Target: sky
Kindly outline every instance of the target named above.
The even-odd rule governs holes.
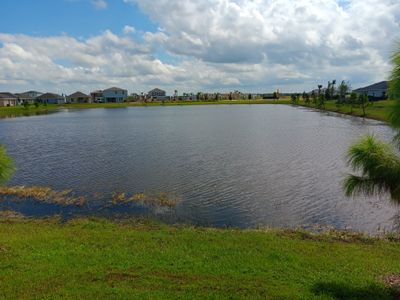
[[[88,93],[92,90],[115,86],[128,89],[129,93],[146,92],[156,87],[164,89],[171,95],[175,89],[181,94],[185,92],[225,92],[237,90],[244,92],[272,92],[278,89],[282,92],[299,92],[311,90],[334,79],[338,82],[346,80],[355,88],[387,79],[390,73],[390,57],[400,39],[400,0],[394,0],[42,0],[0,0],[0,91],[20,92],[34,90],[69,94],[78,90]]]

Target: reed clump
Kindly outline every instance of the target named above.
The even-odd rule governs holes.
[[[173,195],[169,194],[165,192],[161,192],[156,194],[144,193],[137,193],[129,197],[124,193],[112,193],[112,203],[115,205],[122,204],[137,203],[141,203],[145,205],[162,206],[171,208],[176,206],[180,202],[179,198]]]
[[[0,187],[0,196],[12,196],[20,198],[30,198],[36,201],[41,202],[54,204],[66,206],[69,205],[83,206],[86,202],[86,198],[82,196],[78,196],[78,197],[70,195],[73,190],[55,191],[49,187],[33,186],[29,187],[21,186],[13,186],[11,187],[8,186],[4,187]]]

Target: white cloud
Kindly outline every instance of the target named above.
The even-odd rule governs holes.
[[[385,78],[389,67],[388,58],[396,38],[399,38],[400,8],[400,0],[350,0],[345,2],[333,0],[208,0],[201,1],[190,0],[124,0],[128,3],[135,3],[162,28],[162,32],[145,34],[145,39],[157,43],[172,54],[195,58],[205,62],[221,64],[259,64],[271,69],[281,66],[293,70],[291,74],[305,73],[316,78],[349,77],[363,69],[366,77],[371,81]]]
[[[350,80],[353,87],[385,79],[390,69],[389,58],[395,40],[399,38],[400,4],[398,0],[204,0],[123,0],[137,6],[155,22],[160,29],[154,32],[144,32],[142,42],[133,39],[141,31],[126,25],[119,36],[109,30],[100,35],[83,40],[64,35],[47,37],[33,37],[25,35],[0,34],[0,87],[24,89],[37,86],[49,89],[54,88],[66,90],[99,88],[109,85],[117,85],[125,87],[132,91],[145,91],[157,85],[171,92],[176,88],[180,91],[227,91],[235,89],[246,91],[272,91],[277,88],[286,91],[301,91],[311,89],[320,83],[324,84],[329,80]]]
[[[106,9],[108,5],[109,4],[105,1],[107,0],[92,0],[91,2],[97,10],[98,9]]]
[[[136,31],[136,30],[133,26],[125,25],[123,29],[123,33],[125,34],[129,34],[137,32]]]

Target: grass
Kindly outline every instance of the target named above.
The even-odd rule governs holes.
[[[366,108],[366,118],[378,120],[388,122],[390,108],[395,104],[395,100],[386,100],[382,101],[372,102],[372,104]],[[330,111],[348,115],[351,115],[359,117],[363,117],[363,112],[361,107],[353,107],[353,110],[349,104],[345,104],[338,106],[336,105],[335,101],[326,101],[325,108],[320,110]],[[316,108],[312,104],[308,105],[301,101],[298,105],[302,106]]]
[[[27,116],[47,113],[61,109],[80,109],[103,108],[112,108],[135,107],[165,106],[176,106],[199,105],[232,104],[288,104],[291,102],[287,99],[277,100],[239,100],[231,101],[229,100],[213,101],[204,102],[200,101],[171,101],[163,103],[161,102],[152,102],[148,103],[140,102],[108,103],[93,103],[71,104],[64,104],[60,105],[50,104],[46,106],[41,105],[35,108],[32,104],[28,109],[22,106],[12,107],[0,107],[0,118],[5,118],[23,116]]]
[[[201,101],[169,101],[164,103],[160,102],[152,102],[148,103],[138,102],[114,103],[98,103],[51,105],[35,107],[31,106],[27,109],[21,106],[17,107],[0,107],[0,118],[32,115],[46,113],[61,109],[79,109],[102,108],[142,107],[161,106],[176,106],[199,105],[214,105],[218,104],[222,105],[259,104],[292,104],[288,97],[277,100],[264,100],[260,99],[250,100],[231,100],[211,101],[207,102]],[[387,122],[389,114],[389,107],[394,105],[394,100],[376,101],[372,105],[366,108],[366,118],[379,120]],[[338,106],[334,101],[327,101],[324,110],[355,116],[362,117],[363,113],[361,107],[354,107],[352,112],[350,105],[346,104]],[[315,108],[312,104],[308,106],[304,102],[300,101],[301,102],[297,105]]]
[[[204,299],[363,299],[393,299],[398,295],[389,283],[397,282],[400,271],[400,242],[353,235],[332,234],[328,235],[316,235],[299,231],[217,229],[162,225],[148,220],[110,221],[99,219],[80,219],[62,223],[54,219],[41,220],[10,218],[0,220],[0,298],[10,299],[45,298],[73,298],[96,299],[130,298],[145,299],[193,298]]]
[[[34,115],[43,114],[56,110],[60,108],[58,105],[46,105],[48,106],[41,105],[37,107],[36,107],[32,105],[27,108],[23,107],[24,106],[8,107],[0,107],[0,118],[8,118],[22,116],[29,116]]]

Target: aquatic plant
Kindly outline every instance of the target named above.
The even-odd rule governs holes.
[[[15,166],[13,161],[11,157],[8,155],[4,146],[0,145],[0,185],[5,184],[12,176],[15,171]]]
[[[0,187],[0,195],[7,196],[15,196],[19,198],[30,198],[39,202],[43,202],[48,203],[60,205],[70,205],[83,206],[86,202],[86,198],[82,196],[77,197],[69,195],[73,190],[55,191],[48,187],[32,186],[33,187],[17,186],[12,187]]]
[[[113,205],[122,204],[137,203],[141,203],[145,205],[154,206],[175,207],[179,201],[179,198],[173,195],[163,192],[158,193],[154,194],[148,193],[137,193],[129,197],[127,197],[125,193],[118,193],[114,192],[112,195],[112,201]]]

